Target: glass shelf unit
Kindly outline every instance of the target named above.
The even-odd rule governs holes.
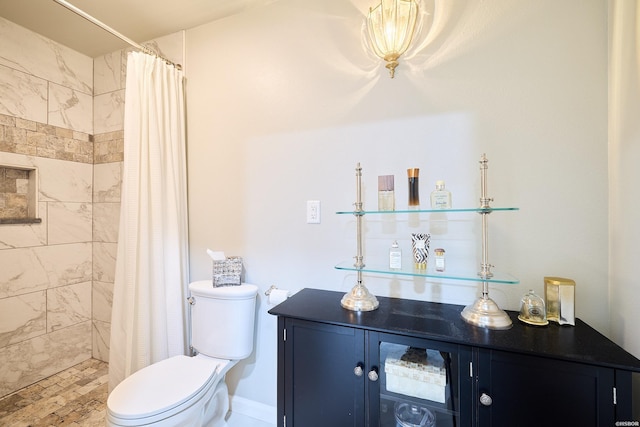
[[[494,211],[516,211],[520,208],[508,207],[499,208],[491,207],[489,208],[472,208],[438,209],[405,210],[383,211],[337,211],[336,214],[343,215],[347,214],[350,215],[357,215],[382,214],[405,214],[428,213],[436,213],[459,212],[474,212],[482,214],[490,213]]]
[[[519,208],[494,208],[489,204],[494,200],[487,195],[487,158],[484,153],[479,161],[480,167],[481,195],[479,207],[475,208],[443,209],[415,209],[388,211],[367,211],[363,210],[362,191],[362,169],[359,162],[356,166],[356,198],[353,211],[338,211],[337,214],[347,214],[354,215],[356,224],[356,250],[355,263],[351,265],[347,263],[338,264],[337,269],[350,270],[357,272],[357,281],[351,291],[345,294],[341,302],[342,307],[354,311],[369,311],[377,309],[379,304],[375,296],[371,294],[364,284],[362,276],[363,272],[431,277],[437,277],[458,280],[482,282],[482,295],[472,304],[466,306],[461,314],[466,322],[476,326],[486,327],[490,329],[509,329],[512,325],[511,319],[489,296],[489,283],[497,283],[516,284],[519,280],[493,273],[488,258],[488,230],[487,219],[489,214],[495,211],[515,211]],[[366,267],[363,254],[363,240],[362,223],[365,214],[382,214],[401,213],[405,214],[436,213],[445,213],[447,212],[475,212],[480,214],[482,222],[482,260],[479,273],[458,273],[450,272],[439,274],[434,274],[428,270],[424,272],[405,269],[391,271],[387,268],[376,268]]]
[[[519,284],[519,279],[504,273],[492,271],[492,277],[486,278],[481,276],[479,272],[467,271],[457,271],[448,269],[444,272],[437,272],[431,269],[423,270],[419,270],[411,268],[405,268],[397,270],[392,270],[385,266],[377,265],[367,265],[360,268],[355,266],[349,260],[336,265],[335,268],[339,270],[355,271],[359,271],[367,273],[372,273],[420,277],[466,281],[480,282],[485,281],[489,283],[512,284]]]
[[[478,272],[473,271],[451,270],[444,272],[438,272],[428,269],[425,271],[413,269],[412,267],[396,270],[392,270],[385,266],[381,265],[367,265],[360,267],[356,267],[351,261],[344,261],[334,267],[339,270],[358,271],[372,273],[397,275],[443,279],[479,282],[485,281],[489,283],[512,284],[519,284],[519,279],[504,273],[492,271],[492,277],[484,277]],[[467,208],[404,210],[384,211],[337,211],[336,214],[343,215],[353,215],[357,216],[387,214],[413,214],[436,213],[464,213],[469,212],[483,214],[488,214],[494,211],[518,211],[520,208],[512,207],[491,207],[487,208]]]

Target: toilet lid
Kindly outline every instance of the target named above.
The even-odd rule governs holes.
[[[169,358],[141,369],[124,380],[113,390],[109,396],[107,405],[110,413],[117,417],[125,419],[146,418],[172,409],[186,402],[203,389],[216,377],[218,367],[222,361],[217,359],[190,357],[180,355]]]

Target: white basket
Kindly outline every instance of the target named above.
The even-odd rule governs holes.
[[[386,384],[387,390],[393,392],[423,399],[427,399],[435,402],[444,403],[446,399],[446,369],[444,361],[440,355],[435,350],[428,350],[424,353],[422,358],[410,357],[405,357],[411,354],[411,348],[404,354],[397,352],[390,352],[385,361]]]

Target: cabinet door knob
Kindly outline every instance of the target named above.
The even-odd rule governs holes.
[[[378,373],[376,368],[373,368],[370,372],[369,370],[368,376],[369,380],[373,381],[374,382],[378,380]]]
[[[363,375],[363,366],[361,363],[357,363],[359,364],[355,367],[353,373],[354,371],[355,376],[360,377]]]
[[[492,398],[487,394],[486,393],[482,393],[480,397],[480,403],[485,406],[490,406],[492,403]]]

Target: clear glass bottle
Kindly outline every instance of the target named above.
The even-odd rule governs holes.
[[[394,175],[385,175],[381,176],[378,176],[378,211],[391,211],[395,210],[394,178]]]
[[[419,197],[419,168],[412,168],[407,170],[408,178],[408,203],[409,209],[419,209],[420,202]]]
[[[444,272],[445,270],[445,250],[442,248],[437,248],[434,250],[435,260],[435,270],[438,272]]]
[[[451,192],[445,189],[445,182],[439,179],[436,183],[436,189],[431,192],[431,209],[450,209],[452,206],[452,201]]]
[[[397,241],[394,241],[391,246],[389,250],[389,268],[392,270],[400,270],[402,267],[402,252],[399,246]]]

